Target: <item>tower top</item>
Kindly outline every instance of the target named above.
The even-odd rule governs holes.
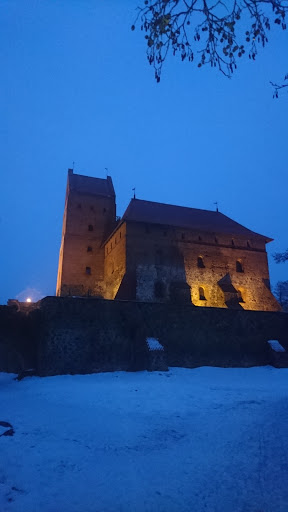
[[[112,179],[109,175],[106,179],[101,178],[97,178],[83,175],[75,174],[72,169],[68,169],[68,183],[69,191],[77,192],[81,194],[86,194],[99,196],[114,197],[115,199],[115,193]]]

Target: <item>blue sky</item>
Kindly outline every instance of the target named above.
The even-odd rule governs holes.
[[[53,295],[55,291],[67,172],[75,160],[75,172],[105,178],[107,166],[113,179],[117,197],[117,214],[121,216],[132,195],[133,186],[138,198],[212,210],[217,200],[220,211],[251,229],[276,239],[268,247],[272,285],[287,278],[287,264],[276,265],[271,257],[274,252],[285,250],[288,245],[287,228],[287,123],[288,95],[284,94],[279,100],[273,100],[270,80],[280,81],[287,71],[287,33],[273,29],[268,47],[260,52],[255,63],[244,57],[231,81],[210,68],[200,68],[171,57],[166,62],[160,84],[155,83],[153,70],[146,61],[143,33],[130,30],[139,0],[2,0],[0,6],[0,57],[1,61],[0,106],[1,187],[0,192],[1,273],[0,290],[0,304],[16,296],[24,297],[29,289],[38,290],[40,295]]]

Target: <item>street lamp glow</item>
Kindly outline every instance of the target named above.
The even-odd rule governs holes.
[[[27,303],[31,303],[32,302],[31,298],[28,297],[26,300]]]

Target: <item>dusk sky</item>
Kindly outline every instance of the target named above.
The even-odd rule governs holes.
[[[140,0],[0,0],[0,57],[1,61],[0,104],[1,185],[0,192],[1,271],[0,303],[6,303],[6,299],[31,295],[33,299],[55,294],[58,259],[61,237],[67,170],[75,162],[74,173],[106,178],[106,167],[114,182],[118,215],[122,215],[136,187],[136,198],[212,210],[218,200],[220,211],[248,228],[275,239],[268,246],[271,283],[288,279],[288,264],[276,265],[271,257],[274,252],[283,251],[287,248],[288,192],[287,163],[288,148],[287,125],[288,94],[284,92],[276,101],[269,80],[281,81],[287,71],[288,34],[273,26],[268,47],[260,52],[255,62],[243,57],[233,78],[229,80],[217,71],[182,62],[177,58],[170,57],[165,64],[160,85],[155,82],[153,69],[146,60],[144,35],[138,30],[130,31]]]

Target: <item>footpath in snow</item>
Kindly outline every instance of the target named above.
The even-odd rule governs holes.
[[[173,368],[168,372],[109,373],[80,376],[61,376],[45,378],[27,378],[19,382],[10,374],[0,374],[0,421],[11,423],[14,435],[0,435],[0,512],[248,512],[288,512],[288,370],[269,367],[243,369],[205,368],[194,369]],[[9,427],[1,425],[0,434],[6,433]]]

